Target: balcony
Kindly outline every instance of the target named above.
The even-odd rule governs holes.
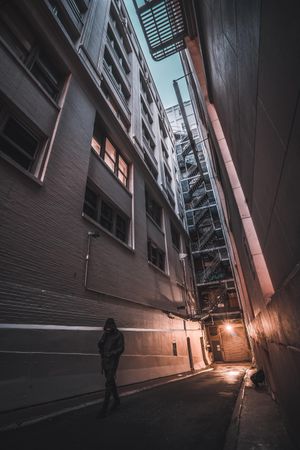
[[[124,109],[127,115],[130,115],[130,109],[129,109],[127,101],[122,91],[119,83],[115,78],[112,72],[111,68],[106,61],[105,59],[103,62],[104,73],[108,79],[108,83],[111,88],[112,92],[117,94],[118,100],[122,101],[121,102],[120,104]]]

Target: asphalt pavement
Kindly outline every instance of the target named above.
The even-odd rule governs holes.
[[[235,404],[247,365],[221,364],[215,366],[213,371],[199,373],[193,376],[138,392],[132,395],[122,397],[121,407],[102,419],[97,419],[97,413],[101,405],[95,405],[62,415],[31,425],[0,433],[0,450],[51,450],[119,450],[124,448],[132,450],[222,450],[226,439],[226,432],[230,423]]]

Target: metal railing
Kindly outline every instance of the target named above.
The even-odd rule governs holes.
[[[213,224],[209,229],[199,241],[199,250],[203,249],[203,247],[207,244],[209,240],[213,235],[215,231]]]

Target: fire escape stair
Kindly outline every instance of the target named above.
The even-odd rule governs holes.
[[[194,217],[194,221],[195,225],[198,225],[206,214],[209,212],[209,206],[206,207],[201,209],[202,210],[197,211]]]
[[[211,225],[211,227],[209,229],[200,240],[199,243],[199,250],[203,250],[208,243],[211,238],[214,234],[215,230],[214,225]]]
[[[221,259],[218,252],[217,252],[214,258],[211,263],[211,265],[200,274],[198,274],[197,278],[197,282],[201,284],[209,281],[209,277],[213,274],[219,265],[221,261]]]
[[[192,179],[189,183],[189,192],[191,196],[200,186],[204,181],[204,179],[199,173],[198,176]]]
[[[191,150],[191,146],[189,142],[188,143],[184,145],[183,149],[182,154],[181,154],[184,159],[188,154],[189,154]]]
[[[207,199],[208,199],[207,192],[205,190],[199,195],[194,197],[191,202],[190,205],[190,209],[195,209],[203,204],[203,201]]]
[[[193,164],[186,172],[186,178],[190,178],[197,175],[199,171],[198,172],[198,168],[197,166]]]

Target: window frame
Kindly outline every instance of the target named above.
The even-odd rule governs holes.
[[[0,103],[0,138],[4,139],[8,144],[14,148],[16,152],[22,155],[30,161],[28,167],[24,166],[21,162],[11,156],[0,148],[0,153],[1,157],[21,170],[37,179],[38,179],[43,165],[43,159],[46,142],[46,138],[41,134],[43,133],[37,131],[35,127],[28,124],[26,120],[13,110],[6,107],[5,103]],[[36,147],[34,154],[31,158],[29,153],[16,142],[3,132],[9,120],[11,120],[21,127],[22,131],[28,134],[30,138],[34,139],[36,142]]]
[[[147,252],[148,262],[152,264],[157,268],[163,272],[166,273],[166,254],[152,239],[148,237],[147,240]],[[154,250],[156,253],[156,255],[153,254]],[[162,266],[161,267],[160,262],[162,262]]]
[[[14,11],[14,22],[12,22],[9,9],[7,14],[5,10],[0,17],[0,25],[4,25],[3,29],[4,33],[0,35],[1,38],[15,56],[28,70],[36,81],[53,101],[57,103],[67,74],[57,69],[57,64],[54,64],[53,58],[49,53],[48,46],[43,43],[39,44],[39,36],[31,27],[27,20],[24,19],[18,11]],[[33,71],[37,67],[45,82],[41,82],[39,77]],[[16,25],[20,27],[18,30],[15,29]],[[50,90],[45,86],[50,85]],[[51,87],[54,94],[51,94]]]
[[[124,156],[114,144],[109,137],[104,132],[101,136],[101,130],[98,134],[94,128],[94,131],[91,142],[91,150],[99,157],[100,157],[105,164],[109,169],[116,177],[121,184],[127,189],[129,188],[130,164]],[[114,149],[115,153],[115,161],[107,150],[107,141],[109,142],[110,146]],[[127,173],[124,172],[120,166],[120,160],[126,165]],[[106,158],[113,164],[113,169],[107,161]],[[125,184],[122,180],[122,176],[125,178]],[[97,145],[99,146],[99,149],[96,149]]]
[[[177,252],[180,252],[181,244],[181,238],[180,233],[175,226],[174,226],[172,222],[170,222],[171,238],[173,247],[175,248]],[[178,238],[178,243],[177,240],[177,236]]]
[[[162,215],[163,209],[159,203],[154,200],[152,196],[146,188],[145,191],[145,207],[147,215],[151,218],[160,229],[162,229],[162,219],[163,213]]]
[[[93,187],[92,183],[87,183],[85,192],[84,196],[83,209],[83,214],[84,214],[95,222],[96,222],[99,227],[107,232],[112,236],[124,244],[128,246],[130,245],[130,218],[124,213],[115,205],[103,194]],[[86,194],[87,190],[93,193],[96,197],[95,216],[93,217],[87,212],[85,206],[87,203],[86,198]],[[111,210],[112,215],[111,220],[111,227],[107,227],[104,223],[106,219],[109,223],[109,217],[103,215],[103,205]],[[125,225],[124,238],[120,237],[120,231],[117,223],[120,218]]]

